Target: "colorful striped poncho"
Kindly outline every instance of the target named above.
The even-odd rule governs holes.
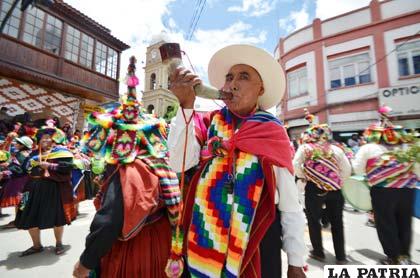
[[[53,147],[50,152],[46,155],[42,156],[42,160],[51,160],[63,158],[74,158],[73,153],[69,151],[66,147],[58,145],[58,146]],[[25,165],[27,171],[30,172],[35,167],[39,165],[40,160],[38,151],[37,151],[32,154],[28,164]]]
[[[399,162],[394,155],[389,155],[385,154],[380,157],[372,158],[367,161],[366,169],[368,184],[371,186],[386,188],[415,188],[417,181],[417,176],[413,173],[414,162]]]
[[[184,221],[184,227],[187,231],[186,250],[189,269],[192,277],[260,277],[260,267],[258,246],[267,229],[273,220],[275,183],[272,173],[271,165],[288,168],[292,173],[290,142],[284,129],[279,121],[272,115],[264,111],[259,111],[243,122],[241,128],[235,132],[232,117],[228,109],[224,108],[213,115],[207,133],[208,141],[208,148],[204,155],[201,169],[193,179],[186,196]]]
[[[304,163],[304,173],[306,178],[314,183],[319,189],[326,191],[335,191],[341,189],[342,185],[342,180],[340,176],[339,170],[338,163],[331,148],[331,145],[327,143],[321,145],[317,143],[307,143],[305,150],[305,155],[306,159]]]

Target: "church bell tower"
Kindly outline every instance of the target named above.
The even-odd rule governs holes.
[[[160,117],[165,117],[163,116],[177,107],[178,100],[168,89],[170,84],[169,77],[166,69],[162,62],[159,50],[159,47],[166,42],[162,40],[147,47],[145,73],[145,85],[142,100],[145,108],[149,113],[153,113]]]

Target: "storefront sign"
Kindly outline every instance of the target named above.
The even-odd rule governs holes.
[[[102,112],[105,110],[102,107],[93,105],[86,104],[84,105],[83,106],[84,114],[88,114],[94,112]]]
[[[419,84],[415,84],[393,87],[385,88],[381,88],[379,92],[379,100],[381,105],[386,105],[392,108],[391,116],[414,115],[420,114],[420,82]]]

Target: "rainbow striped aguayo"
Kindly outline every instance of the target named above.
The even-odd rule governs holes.
[[[374,158],[368,160],[366,169],[368,182],[369,186],[373,186],[387,188],[415,188],[417,181],[417,177],[413,171],[414,164],[412,162],[400,163],[394,156],[386,155],[385,156]]]
[[[229,176],[229,157],[217,156],[210,160],[202,174],[197,186],[195,201],[193,209],[192,220],[188,234],[188,264],[192,277],[239,277],[242,261],[246,250],[255,213],[261,194],[264,181],[262,168],[256,156],[242,152],[236,152],[235,177],[233,184],[233,191],[229,191],[226,186]],[[223,109],[214,116],[208,132],[209,138],[216,136],[227,139],[233,135],[232,122],[227,109]],[[253,118],[257,118],[257,113]]]
[[[316,184],[316,186],[322,190],[327,191],[333,191],[340,190],[342,186],[342,181],[339,170],[338,163],[331,149],[331,146],[327,146],[328,150],[325,150],[325,146],[322,147],[315,143],[306,144],[305,155],[306,159],[304,163],[304,173],[306,178]]]

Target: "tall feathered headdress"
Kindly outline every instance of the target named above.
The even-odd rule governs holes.
[[[406,132],[402,126],[393,124],[390,119],[389,114],[392,110],[389,106],[382,105],[378,110],[380,117],[380,121],[376,123],[371,125],[364,130],[364,135],[368,143],[376,143],[381,144],[396,145],[406,143],[413,141],[414,137]]]
[[[306,131],[302,134],[302,138],[303,142],[308,142],[327,141],[331,140],[332,134],[331,130],[328,125],[329,124],[315,124],[314,122],[315,116],[309,112],[307,108],[304,108],[305,118],[305,120],[307,120],[309,124],[309,128],[305,130]]]
[[[101,113],[95,112],[88,116],[88,122],[95,127],[83,137],[83,142],[85,146],[95,153],[99,153],[105,159],[106,163],[113,164],[125,164],[133,162],[138,157],[150,156],[157,157],[163,157],[167,156],[166,140],[166,124],[164,120],[159,119],[152,115],[146,113],[141,104],[137,99],[136,92],[136,87],[140,82],[135,74],[136,68],[136,59],[133,55],[129,60],[129,64],[125,81],[127,85],[127,93],[120,106],[109,112],[105,113]]]

